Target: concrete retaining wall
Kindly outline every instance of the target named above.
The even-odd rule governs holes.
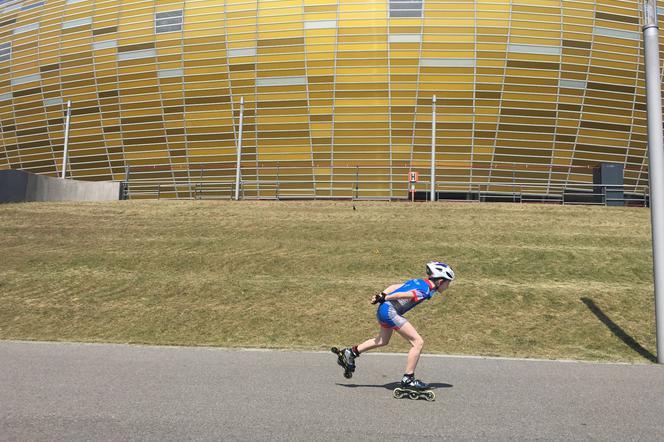
[[[120,182],[91,182],[54,178],[46,176],[38,175],[20,170],[0,170],[0,202],[58,201],[108,201],[120,199]]]

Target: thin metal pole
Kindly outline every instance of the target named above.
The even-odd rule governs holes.
[[[71,100],[68,100],[67,105],[66,118],[64,140],[64,145],[62,165],[62,171],[61,178],[65,180],[66,174],[67,163],[68,157],[68,140],[70,123],[71,107]]]
[[[655,299],[657,362],[663,365],[664,361],[664,255],[664,188],[664,146],[662,122],[661,77],[658,38],[657,9],[655,0],[644,0],[644,23],[643,30],[645,54],[648,136],[649,177],[650,187],[650,202],[652,234],[654,286]]]
[[[240,185],[241,169],[241,153],[242,149],[243,127],[244,97],[241,97],[240,104],[240,114],[239,131],[239,135],[237,149],[236,169],[235,190],[235,200],[239,200]]]
[[[435,201],[435,174],[436,166],[435,167],[436,154],[436,95],[433,95],[432,102],[432,139],[431,146],[432,144],[431,157],[431,182],[430,197],[430,201]]]
[[[129,200],[129,190],[130,170],[130,165],[126,164],[128,165],[125,165],[125,199]]]

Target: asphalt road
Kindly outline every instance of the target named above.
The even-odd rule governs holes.
[[[423,356],[416,375],[437,387],[437,400],[433,402],[392,399],[392,390],[402,373],[406,355],[367,354],[358,359],[358,370],[351,380],[344,379],[332,353],[226,350],[222,349],[112,345],[0,342],[0,440],[304,440],[566,440],[664,441],[664,367],[656,365],[631,365]]]

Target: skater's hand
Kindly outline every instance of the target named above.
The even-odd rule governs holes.
[[[381,303],[385,302],[385,293],[381,292],[381,293],[373,295],[372,299],[371,300],[371,304],[374,304]]]

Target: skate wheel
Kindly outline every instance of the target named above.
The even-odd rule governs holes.
[[[397,388],[393,391],[393,397],[397,399],[401,399],[403,396],[403,392],[401,389]]]
[[[331,350],[332,353],[339,354],[339,349],[336,347],[332,347]]]
[[[428,391],[423,394],[424,398],[428,401],[435,401],[435,393],[432,391]]]
[[[344,372],[344,377],[348,379],[352,378],[353,374],[350,372]]]
[[[419,394],[411,392],[412,393],[408,393],[408,395],[411,400],[415,400],[419,398]]]

